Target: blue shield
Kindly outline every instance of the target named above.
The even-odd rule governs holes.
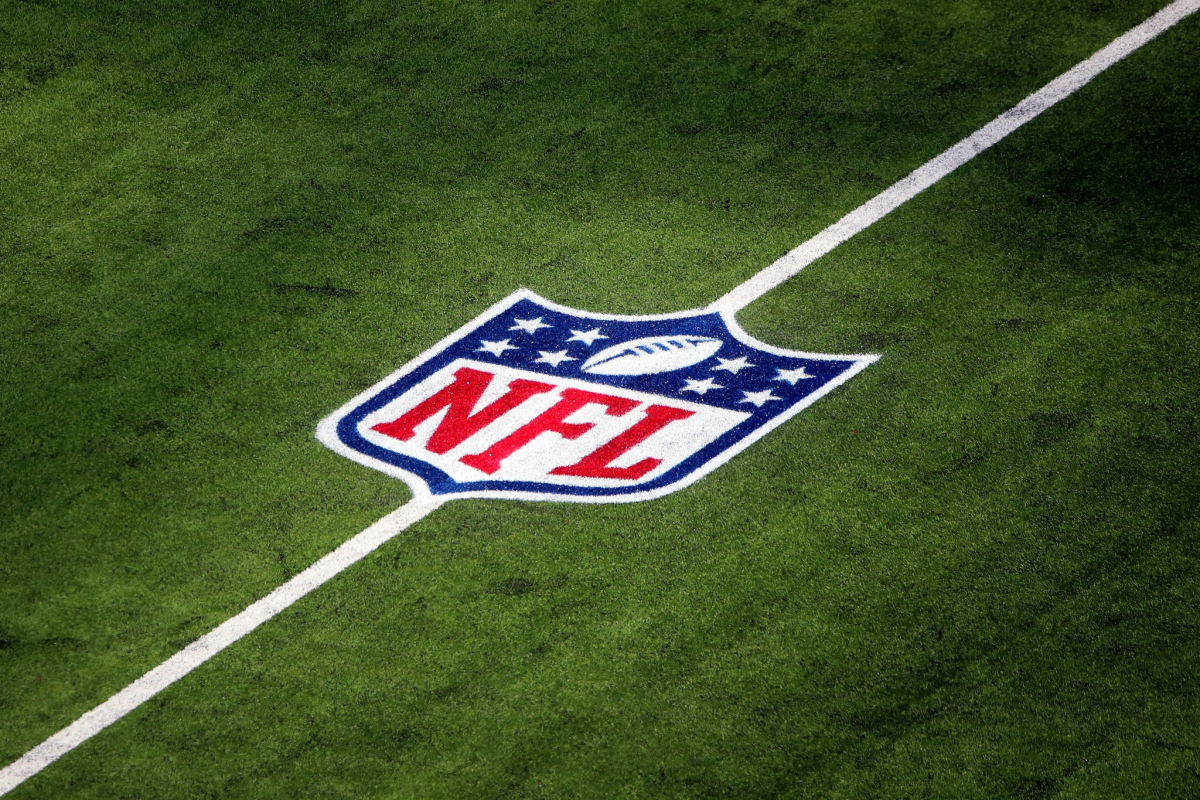
[[[742,331],[730,314],[705,310],[641,317],[592,314],[554,304],[526,290],[519,290],[323,420],[316,434],[323,443],[345,456],[406,481],[416,494],[587,502],[630,502],[662,496],[697,480],[876,360],[874,355],[828,355],[790,351],[763,344]]]

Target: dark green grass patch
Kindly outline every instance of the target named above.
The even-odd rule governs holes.
[[[1200,196],[1200,31],[1191,19],[1005,143],[746,310],[741,321],[768,343],[808,350],[883,352],[880,362],[694,487],[654,503],[608,507],[456,501],[22,787],[19,797],[907,796],[990,797],[1186,796],[1200,793],[1197,609]],[[6,4],[0,18],[0,761],[6,763],[408,498],[402,485],[327,452],[311,438],[318,418],[521,284],[557,301],[599,311],[664,312],[706,303],[1154,11],[1157,3],[858,3],[724,4]]]

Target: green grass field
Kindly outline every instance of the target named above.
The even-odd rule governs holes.
[[[627,506],[456,500],[14,791],[12,798],[738,797],[1181,798],[1200,793],[1200,21],[1194,17],[746,310],[739,320],[764,342],[805,351],[883,353],[881,361],[697,484],[661,500]],[[339,457],[312,438],[318,419],[523,284],[556,302],[605,313],[656,313],[703,306],[1165,5],[1166,0],[627,2],[0,3],[0,767],[408,499],[404,484]]]

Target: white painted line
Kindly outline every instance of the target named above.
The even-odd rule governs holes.
[[[211,631],[0,771],[0,796],[124,716],[167,687],[439,507],[445,500],[417,494],[406,505],[387,515],[254,604]],[[1200,8],[1200,0],[1178,0],[944,153],[940,155],[713,303],[709,309],[728,312],[729,320],[735,312],[783,282],[841,242],[865,228],[1084,85],[1106,69]],[[810,399],[814,400],[868,365],[873,359],[866,359]]]
[[[134,710],[149,699],[346,569],[440,506],[444,500],[420,495],[379,520],[258,601],[185,648],[0,771],[0,795],[6,793],[56,760]]]
[[[839,244],[865,229],[1065,98],[1071,95],[1109,67],[1126,57],[1200,8],[1200,0],[1178,0],[1059,77],[965,139],[948,149],[782,257],[711,304],[710,309],[735,313],[792,277]]]

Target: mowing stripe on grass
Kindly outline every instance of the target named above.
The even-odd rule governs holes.
[[[1001,140],[1014,131],[1084,86],[1105,70],[1132,53],[1200,8],[1200,0],[1179,0],[1134,28],[966,138],[932,159],[893,185],[840,219],[710,305],[709,309],[736,312],[787,280],[844,241],[865,229]]]
[[[441,506],[446,500],[420,495],[361,532],[275,590],[191,644],[0,771],[1,796],[110,725],[235,642]],[[709,309],[736,312],[786,280],[843,241],[866,228],[1092,80],[1096,76],[1199,9],[1200,0],[1178,0],[938,156],[714,302]]]

